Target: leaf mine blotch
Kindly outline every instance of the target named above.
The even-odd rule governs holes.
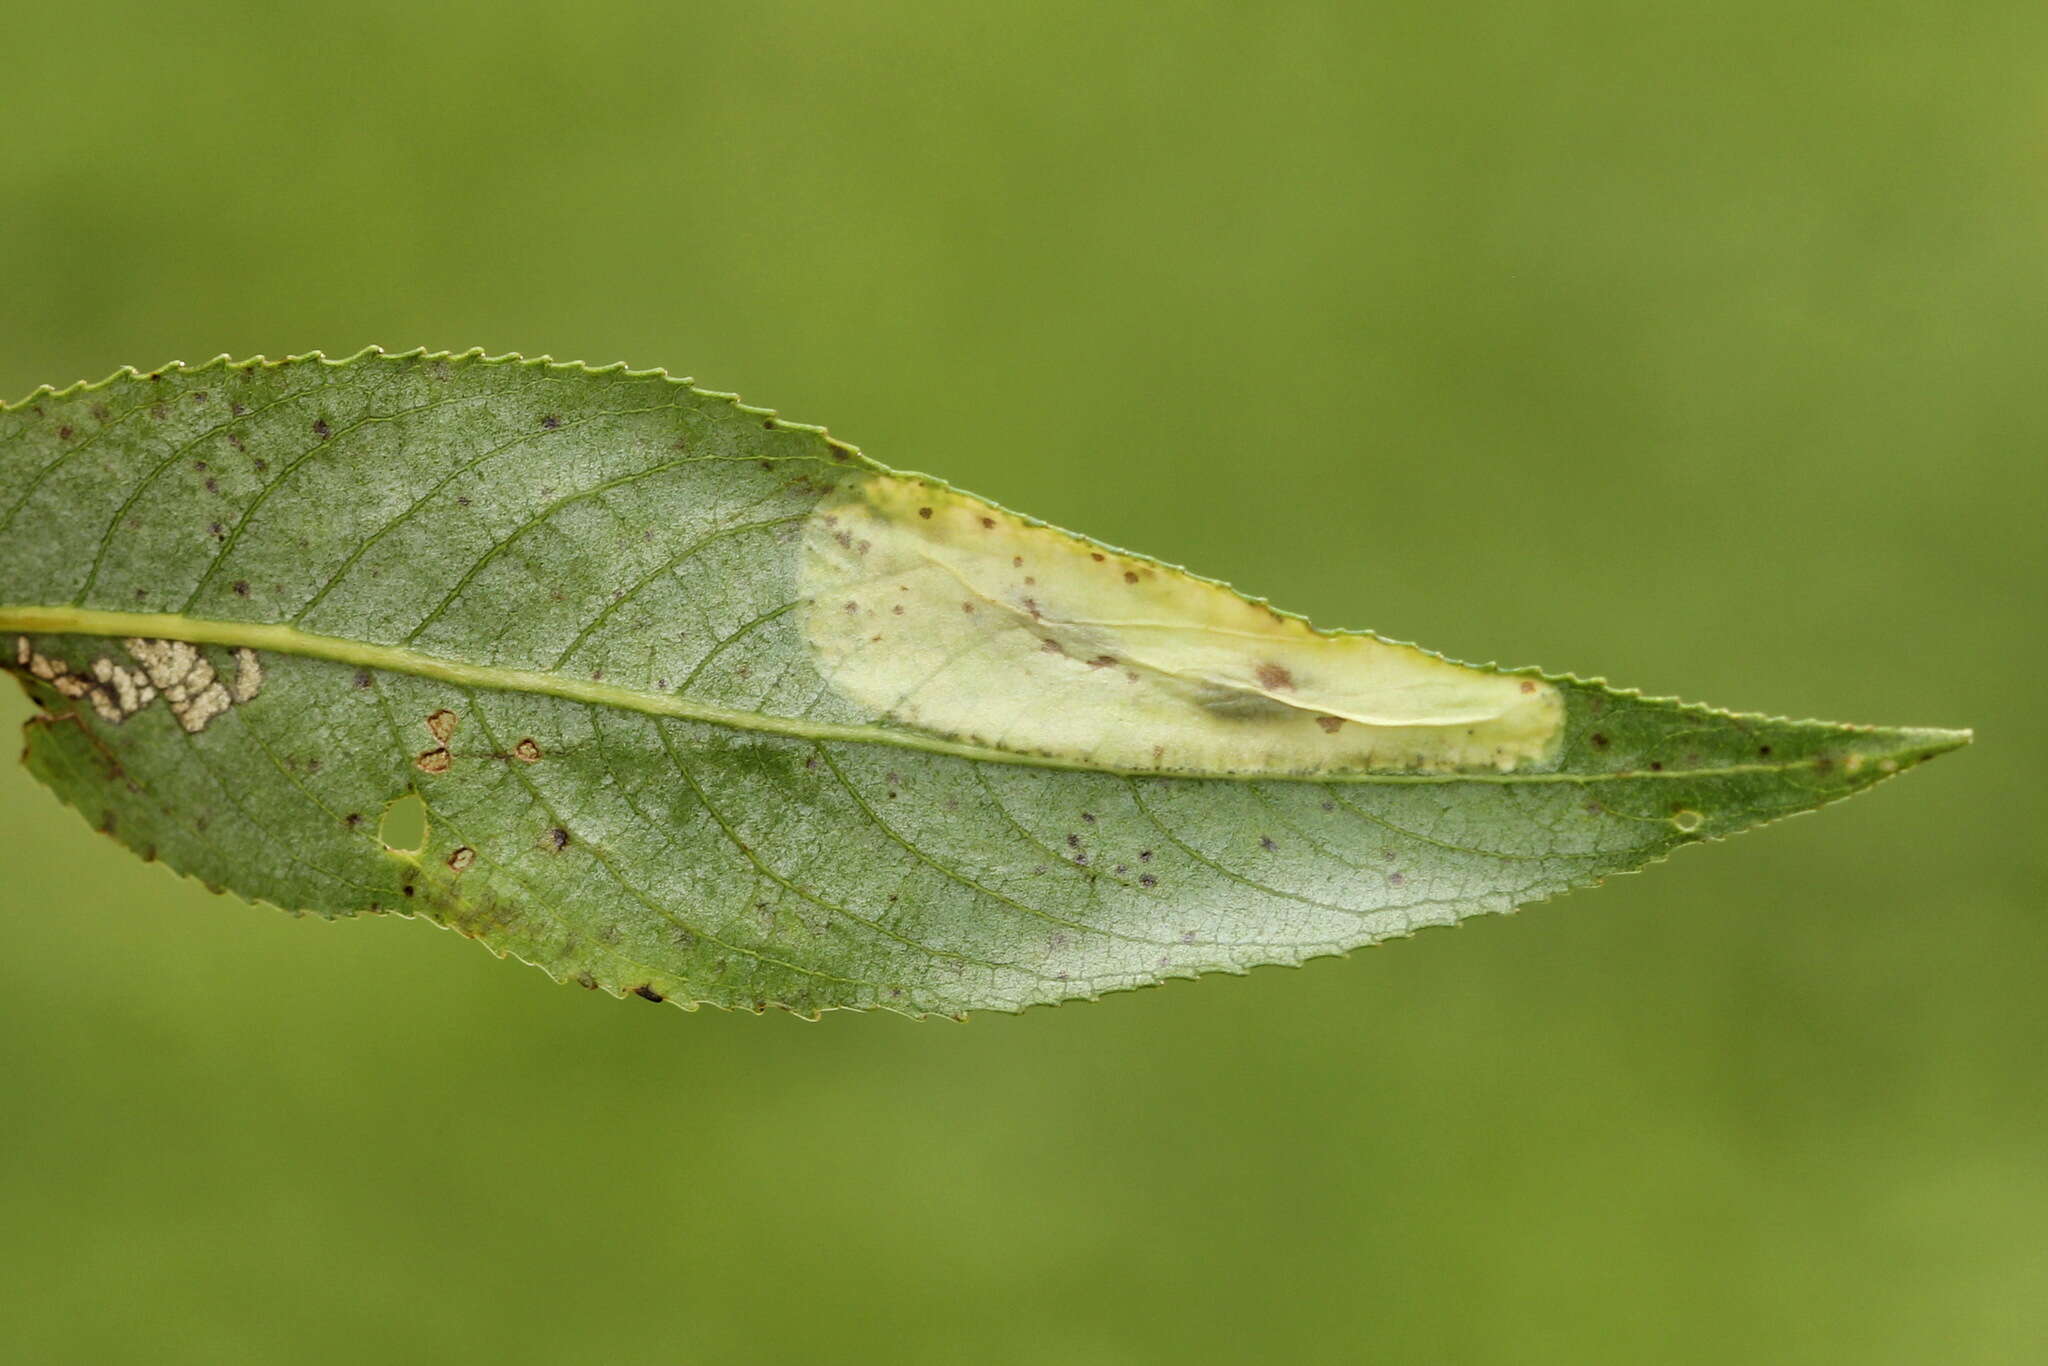
[[[887,722],[1011,751],[1118,769],[1190,775],[1539,772],[1554,768],[1562,748],[1564,699],[1554,683],[1462,665],[1364,633],[1326,632],[1180,570],[1106,549],[964,494],[903,475],[874,474],[842,484],[806,522],[799,569],[805,632],[820,671],[835,692]],[[906,628],[877,643],[870,602],[877,586],[894,587]]]

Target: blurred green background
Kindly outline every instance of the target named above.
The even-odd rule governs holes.
[[[1352,957],[965,1024],[681,1014],[568,989],[410,921],[303,922],[219,898],[122,854],[9,765],[0,780],[0,1356],[19,1362],[866,1361],[939,1362],[2013,1362],[2048,1358],[2042,691],[2048,258],[2048,11],[2035,0],[1638,4],[1543,0],[1150,5],[861,3],[53,6],[0,2],[0,394],[184,358],[427,344],[668,366],[1035,514],[1223,577],[1330,624],[1369,626],[1467,658],[1541,664],[1751,710],[1979,728],[1976,747],[1864,799],[1533,910]]]

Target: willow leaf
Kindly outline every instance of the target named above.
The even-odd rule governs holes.
[[[1177,977],[1303,960],[1526,903],[1849,794],[1965,741],[1966,734],[1745,717],[1536,672],[1469,667],[1364,633],[1327,632],[1181,570],[1028,520],[934,480],[884,469],[824,433],[659,374],[480,356],[371,353],[132,371],[0,409],[0,640],[34,703],[25,761],[59,796],[130,849],[244,897],[327,916],[383,911],[427,918],[572,982],[691,1005],[957,1013],[1082,998]],[[387,813],[423,803],[425,835],[401,839]]]

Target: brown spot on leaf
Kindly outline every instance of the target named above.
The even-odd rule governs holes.
[[[476,862],[476,852],[468,846],[461,846],[454,850],[447,859],[448,866],[454,871],[458,873],[464,872]]]
[[[543,756],[540,748],[532,738],[522,738],[514,747],[512,753],[514,757],[529,764],[539,762]]]
[[[449,744],[459,725],[459,717],[453,711],[443,708],[429,715],[425,721],[426,726],[437,742],[443,746]]]
[[[1255,676],[1260,687],[1268,691],[1292,691],[1295,687],[1291,674],[1285,667],[1268,662],[1259,665],[1255,672]]]
[[[566,848],[572,840],[569,833],[561,827],[552,827],[543,834],[543,844],[558,852]]]
[[[444,746],[421,752],[415,759],[415,765],[423,772],[434,775],[444,774],[450,771],[452,764],[452,756]]]
[[[314,420],[311,428],[318,439],[325,440],[332,435],[332,429],[324,418]]]
[[[1324,715],[1316,717],[1316,723],[1326,734],[1337,734],[1343,724],[1343,719],[1335,716]]]
[[[641,998],[656,1003],[664,1002],[666,998],[649,984],[643,984],[633,988],[632,993]]]
[[[928,506],[919,508],[919,516],[924,519],[930,519],[933,515],[933,509]]]

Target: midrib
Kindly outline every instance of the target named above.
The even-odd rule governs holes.
[[[667,694],[656,694],[557,673],[462,663],[415,650],[309,633],[287,625],[202,619],[175,614],[134,613],[67,607],[0,606],[0,632],[165,639],[286,654],[432,679],[463,687],[527,693],[803,740],[887,744],[911,750],[979,761],[1122,776],[1360,784],[1483,783],[1587,783],[1637,779],[1662,780],[1779,772],[1815,766],[1813,759],[1700,768],[1580,773],[1324,774],[1250,773],[1199,774],[1108,768],[1057,758],[1016,753],[880,726],[825,723],[737,710]]]

